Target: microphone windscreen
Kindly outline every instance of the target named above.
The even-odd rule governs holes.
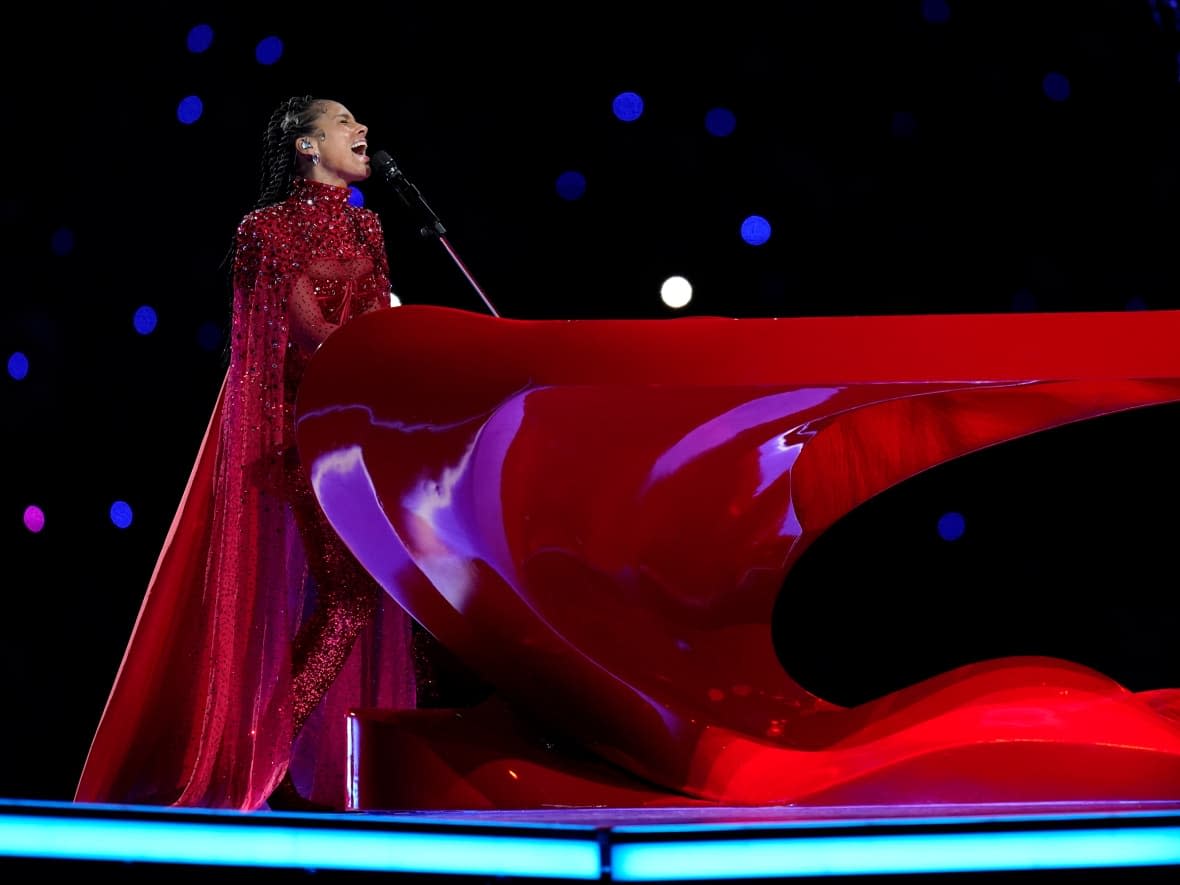
[[[383,173],[397,172],[397,165],[393,158],[384,150],[379,150],[372,155],[371,161],[373,165]]]

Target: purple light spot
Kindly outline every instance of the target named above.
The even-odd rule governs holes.
[[[31,533],[39,533],[44,528],[45,520],[44,512],[40,508],[35,505],[29,505],[25,510],[23,516],[24,525]]]

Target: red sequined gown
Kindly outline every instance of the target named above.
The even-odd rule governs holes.
[[[234,268],[234,300],[230,364],[200,451],[159,559],[80,779],[75,801],[165,804],[252,809],[262,805],[289,766],[302,792],[323,803],[341,807],[344,796],[344,721],[352,706],[413,707],[414,687],[407,618],[358,565],[324,520],[296,454],[292,421],[299,381],[312,352],[334,329],[363,312],[390,306],[390,286],[382,230],[374,212],[348,204],[350,190],[296,178],[286,201],[249,213],[238,226]]]

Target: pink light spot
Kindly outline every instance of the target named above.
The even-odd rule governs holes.
[[[35,505],[30,505],[24,510],[23,519],[26,528],[31,532],[38,533],[43,529],[45,522],[45,517],[43,511]]]

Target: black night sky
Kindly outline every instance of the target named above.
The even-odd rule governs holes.
[[[233,13],[181,2],[164,11],[37,12],[2,38],[5,185],[0,201],[4,265],[3,500],[0,541],[10,568],[0,653],[8,696],[0,797],[69,798],[220,384],[230,295],[224,259],[238,218],[253,206],[264,121],[282,97],[309,92],[343,101],[370,129],[370,150],[389,150],[447,227],[450,242],[503,316],[544,319],[1160,310],[1180,308],[1175,221],[1180,210],[1180,140],[1175,23],[1148,0],[836,3],[807,1],[687,10],[603,4],[515,11],[501,5],[373,4],[369,13],[324,4],[295,21],[289,8]],[[811,624],[833,625],[790,637],[790,666],[808,686],[850,704],[972,658],[1011,653],[1055,653],[1094,665],[1136,689],[1180,685],[1175,594],[1176,408],[1099,420],[960,460],[881,495],[815,545],[791,579]],[[361,191],[384,221],[395,289],[403,302],[485,309],[438,242],[417,236],[419,220],[373,179]],[[659,301],[660,284],[672,274],[691,280],[695,298],[679,312]],[[969,514],[965,537],[950,545],[933,528],[946,510]],[[630,90],[643,98],[643,114],[626,122],[611,112],[614,97]],[[742,241],[742,221],[757,214],[772,228],[762,246]],[[556,179],[573,170],[586,179],[580,200],[559,196]],[[710,134],[705,115],[718,107],[734,114],[732,134]],[[205,52],[189,52],[185,36],[200,23],[214,32]],[[261,65],[254,50],[269,35],[282,39],[281,57]],[[200,119],[182,124],[176,110],[188,95],[202,99]],[[115,500],[131,505],[132,524],[118,529],[108,515]],[[158,317],[151,334],[137,333],[132,318],[145,305]],[[46,515],[42,531],[26,530],[22,514],[34,504]]]

